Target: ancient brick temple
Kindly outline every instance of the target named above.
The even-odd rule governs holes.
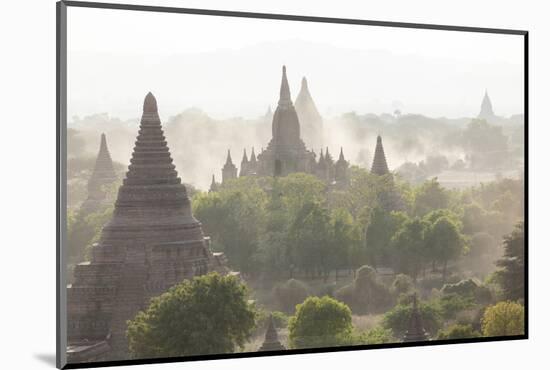
[[[114,170],[113,163],[107,146],[106,135],[102,133],[101,137],[100,146],[93,171],[88,183],[88,194],[87,198],[82,205],[80,211],[85,214],[96,211],[107,205],[112,203],[112,199],[108,199],[106,192],[106,188],[110,186],[117,181],[117,176]]]
[[[331,184],[343,183],[347,181],[349,163],[345,160],[341,149],[338,171],[327,149],[324,155],[322,148],[319,161],[316,160],[316,155],[313,151],[307,149],[301,135],[301,122],[296,109],[292,101],[285,66],[283,66],[279,101],[272,119],[272,137],[266,149],[262,151],[256,156],[252,148],[250,160],[244,150],[239,176],[285,176],[292,173],[302,172],[315,175]],[[322,126],[322,121],[309,92],[305,78],[302,84],[301,98],[297,102],[301,107],[304,119],[308,122],[307,127],[308,136],[316,137],[316,143],[320,141]],[[237,177],[237,169],[228,153],[227,159],[222,171],[222,183]]]
[[[129,359],[126,335],[126,321],[133,318],[138,311],[147,307],[150,298],[159,295],[175,284],[185,279],[212,271],[227,272],[222,255],[210,253],[209,239],[204,236],[200,223],[192,215],[190,202],[185,188],[175,169],[160,122],[155,98],[150,92],[145,98],[139,132],[126,176],[119,190],[112,219],[104,226],[99,243],[93,246],[91,262],[82,263],[76,266],[74,274],[74,284],[68,287],[68,345],[67,352],[69,362],[83,362],[97,360]]]

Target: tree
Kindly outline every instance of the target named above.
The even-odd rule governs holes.
[[[308,348],[334,346],[349,343],[349,338],[352,334],[353,327],[352,325],[351,310],[347,305],[327,296],[321,298],[317,297],[309,297],[301,304],[296,307],[296,313],[289,321],[289,337],[291,348]]]
[[[427,245],[425,235],[428,225],[422,220],[418,218],[406,221],[392,238],[392,249],[394,249],[395,268],[401,273],[408,274],[416,282],[419,273],[425,264],[427,257]]]
[[[414,197],[413,212],[415,216],[421,217],[434,210],[447,208],[449,204],[449,196],[448,191],[441,187],[436,177],[423,183],[420,187],[416,189]]]
[[[335,296],[350,306],[354,312],[359,314],[378,312],[385,310],[392,305],[392,297],[387,287],[377,279],[376,272],[372,267],[365,265],[357,271],[355,280],[351,284],[347,285],[336,291]]]
[[[330,222],[330,215],[328,209],[324,208],[318,203],[314,202],[312,203],[305,203],[299,211],[295,219],[290,228],[288,235],[288,244],[292,261],[308,275],[313,275],[317,272],[321,272],[326,281],[330,272],[334,266],[334,254],[333,243],[331,243]]]
[[[402,338],[408,328],[413,311],[412,303],[407,304],[398,304],[391,310],[384,314],[382,323],[384,328],[391,329],[396,338]],[[423,326],[427,333],[434,337],[441,325],[441,317],[438,308],[434,305],[422,302],[418,306]]]
[[[501,268],[496,273],[496,278],[500,285],[503,291],[503,295],[505,299],[514,300],[524,299],[525,295],[524,278],[525,271],[524,258],[524,250],[525,246],[524,237],[524,223],[520,222],[516,226],[513,232],[504,237],[504,255],[501,259],[497,261],[497,265]]]
[[[456,222],[449,217],[444,216],[439,218],[427,228],[427,233],[426,237],[428,249],[431,251],[431,256],[435,262],[437,261],[443,264],[442,275],[444,282],[446,279],[448,261],[458,257],[466,248],[466,240],[464,235],[460,232],[459,227]]]
[[[484,313],[482,319],[482,331],[484,336],[503,336],[520,335],[524,334],[525,328],[524,320],[525,318],[524,306],[515,302],[507,301],[503,301],[487,308]]]
[[[388,266],[392,258],[390,247],[391,239],[396,232],[407,219],[407,216],[401,212],[388,212],[379,207],[375,207],[372,213],[369,224],[366,230],[365,243],[367,254],[369,261],[374,268],[377,268],[379,262],[384,266]]]
[[[478,331],[473,328],[472,325],[466,324],[454,324],[445,329],[438,332],[437,339],[440,340],[456,339],[475,338],[482,336]]]
[[[153,298],[148,308],[137,313],[133,320],[128,321],[127,336],[129,340],[129,350],[135,357],[165,357],[228,353],[233,352],[238,347],[242,348],[250,336],[255,325],[256,308],[248,302],[248,293],[246,288],[235,276],[221,276],[215,272],[190,280],[185,280],[158,297]]]

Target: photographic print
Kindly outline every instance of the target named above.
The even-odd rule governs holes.
[[[96,363],[113,364],[360,349],[527,338],[526,259],[526,32],[518,31],[412,26],[398,24],[191,10],[170,11],[136,6],[100,7],[70,2],[59,4],[60,51],[60,212],[60,366],[83,367]]]

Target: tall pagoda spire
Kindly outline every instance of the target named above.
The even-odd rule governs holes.
[[[250,159],[251,164],[252,163],[256,163],[257,160],[256,159],[255,150],[254,152],[254,147],[252,147]]]
[[[100,142],[100,146],[93,171],[88,183],[88,197],[80,209],[85,213],[98,209],[103,201],[105,200],[106,195],[104,187],[113,183],[117,180],[117,176],[114,170],[113,164],[107,144],[106,135],[102,132]]]
[[[278,105],[281,106],[286,107],[292,104],[290,90],[287,78],[286,70],[286,66],[283,65],[282,70],[282,77],[280,89],[280,97]]]
[[[259,351],[274,351],[285,350],[285,347],[280,343],[276,329],[274,324],[274,320],[272,314],[270,315],[264,341],[262,345],[259,349]]]
[[[245,147],[243,154],[243,156],[241,162],[241,166],[239,176],[244,176],[248,175],[248,165],[249,163],[246,151],[246,149]]]
[[[486,89],[482,102],[480,112],[478,116],[478,118],[487,120],[495,118],[495,116],[490,98],[488,94],[488,91]]]
[[[323,121],[321,116],[311,95],[306,77],[302,78],[301,88],[295,102],[295,108],[300,122],[301,130],[301,135],[303,139],[308,147],[316,147],[323,144],[322,136],[323,128]]]
[[[237,177],[237,169],[235,165],[233,164],[230,151],[229,148],[227,154],[226,162],[223,168],[222,169],[222,183],[224,183],[228,180],[233,179]]]
[[[212,192],[214,192],[218,190],[218,185],[215,180],[215,176],[213,173],[211,184],[209,189],[209,193]]]
[[[389,174],[389,171],[383,147],[381,135],[378,135],[377,140],[374,157],[371,169],[371,173],[381,176],[384,175]]]
[[[190,200],[173,163],[160,121],[155,97],[149,92],[145,98],[139,130],[126,176],[119,190],[112,218],[103,228],[99,241],[91,250],[91,261],[77,265],[74,270],[74,282],[67,290],[68,342],[68,356],[77,362],[88,362],[86,352],[96,357],[95,348],[103,348],[106,352],[101,358],[107,360],[120,360],[129,358],[126,331],[126,322],[147,305],[151,298],[159,295],[180,281],[213,271],[226,272],[219,259],[215,257],[209,249],[200,224],[192,215]]]
[[[413,304],[411,316],[408,324],[408,328],[403,339],[404,342],[416,342],[425,341],[429,339],[425,331],[423,326],[420,312],[418,308],[417,301],[417,295],[418,294],[414,293],[413,298]]]
[[[280,90],[280,96],[278,104],[273,116],[272,129],[273,143],[277,148],[286,147],[293,147],[300,148],[304,146],[300,139],[300,126],[298,117],[292,101],[286,71],[286,66],[282,66],[282,76]]]

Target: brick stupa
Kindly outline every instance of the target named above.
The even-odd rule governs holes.
[[[74,274],[74,284],[68,287],[68,362],[84,362],[102,360],[121,360],[130,358],[126,336],[126,321],[133,318],[138,311],[147,308],[150,298],[159,295],[178,282],[212,271],[226,273],[222,255],[212,254],[199,222],[192,215],[190,202],[185,188],[175,169],[162,129],[155,98],[150,92],[145,98],[139,132],[126,176],[119,190],[112,219],[104,226],[99,242],[93,246],[91,262],[82,263],[76,266]]]
[[[111,204],[112,200],[107,199],[106,192],[106,187],[110,186],[118,179],[114,169],[113,164],[107,144],[106,136],[103,132],[101,135],[100,146],[93,171],[88,183],[88,194],[87,198],[83,203],[80,210],[85,214],[99,210],[106,204]]]
[[[381,176],[389,174],[389,170],[386,159],[382,142],[382,137],[378,135],[376,144],[374,157],[371,169],[371,173]]]
[[[264,341],[262,345],[257,351],[276,351],[285,350],[285,348],[279,341],[277,332],[275,327],[274,320],[272,315],[270,315]]]

